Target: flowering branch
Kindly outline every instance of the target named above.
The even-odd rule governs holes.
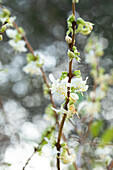
[[[9,29],[6,33],[11,40],[9,40],[9,44],[17,51],[22,52],[26,52],[28,47],[28,50],[31,52],[27,54],[27,59],[28,63],[24,68],[23,70],[27,73],[34,74],[38,75],[38,70],[39,68],[41,72],[45,83],[47,88],[48,94],[50,95],[50,99],[53,107],[52,108],[54,112],[54,116],[56,119],[55,126],[55,128],[57,124],[59,128],[59,130],[57,142],[55,140],[54,146],[56,146],[57,150],[57,166],[58,170],[60,170],[60,158],[64,164],[66,164],[74,161],[75,155],[75,154],[70,155],[69,149],[67,148],[67,144],[66,139],[63,133],[63,127],[66,119],[72,118],[72,117],[77,111],[74,106],[75,102],[79,99],[77,92],[81,93],[86,91],[88,89],[88,85],[86,85],[87,77],[85,81],[82,80],[81,74],[80,70],[75,70],[72,74],[72,65],[74,57],[79,63],[81,59],[79,57],[80,53],[77,51],[77,47],[73,44],[75,44],[75,34],[80,33],[84,35],[88,35],[91,31],[93,27],[92,26],[93,24],[89,22],[85,22],[83,19],[79,18],[75,22],[75,2],[78,2],[78,0],[72,0],[72,9],[73,13],[69,17],[67,21],[68,25],[68,29],[66,38],[65,39],[68,44],[69,48],[68,50],[69,64],[69,72],[62,72],[62,74],[60,78],[56,80],[54,78],[52,74],[51,73],[49,77],[53,84],[50,86],[47,80],[45,73],[42,68],[43,62],[38,54],[36,55],[35,55],[32,47],[26,38],[24,30],[20,27],[13,21],[12,23],[16,29],[14,30]],[[65,97],[65,102],[61,105],[61,109],[57,110],[53,100],[52,93],[57,93],[59,96],[62,95]],[[35,150],[31,156],[27,161],[23,169],[24,170],[33,156],[37,151],[40,152],[39,148],[35,148]],[[62,119],[60,125],[58,121],[58,116],[57,112],[63,113]],[[41,146],[46,143],[44,138],[43,137],[40,144]],[[66,143],[65,144],[61,144],[61,136]],[[76,163],[74,163],[75,168],[76,170],[78,169]],[[61,148],[61,146],[63,150],[62,154],[60,154]],[[71,33],[71,37],[67,36]],[[5,19],[4,15],[3,15],[3,19]],[[24,48],[26,44],[27,48]],[[73,80],[71,78],[75,77]],[[51,135],[52,128],[50,132]],[[2,12],[5,12],[3,14],[8,10]]]
[[[63,127],[67,116],[68,115],[64,113],[63,116],[62,120],[60,124],[58,138],[58,140],[56,144],[57,150],[58,151],[57,156],[57,166],[58,170],[60,170],[60,158],[59,160],[60,155],[60,151],[61,147],[60,143]],[[69,61],[69,72],[68,76],[69,78],[68,83],[71,83],[72,75],[72,62],[74,60]],[[72,42],[70,48],[71,52],[74,44],[75,36],[75,30],[76,28],[75,23],[74,21],[73,28]],[[64,108],[66,110],[68,110],[68,107],[67,106],[69,102],[70,92],[70,87],[68,87],[67,92],[67,98]],[[72,7],[74,17],[75,15],[75,2],[72,2]],[[77,170],[77,165],[76,168]]]

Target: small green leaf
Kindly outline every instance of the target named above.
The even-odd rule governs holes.
[[[65,70],[63,73],[62,71],[62,74],[60,78],[58,79],[62,80],[66,78],[68,74]]]
[[[35,58],[32,53],[28,53],[27,56],[27,62],[30,63],[30,62],[35,60]]]
[[[67,20],[68,22],[73,23],[71,22],[75,21],[75,16],[73,14],[69,16]]]
[[[79,62],[82,60],[78,57],[76,57],[76,60]]]
[[[0,41],[4,40],[3,39],[3,36],[1,34],[0,36]]]
[[[76,70],[72,73],[76,76],[82,75],[81,74],[80,70]]]
[[[3,33],[6,29],[6,25],[3,25],[0,31],[1,32]]]
[[[103,126],[103,122],[101,121],[96,121],[93,123],[92,124],[90,128],[90,131],[93,137],[97,137],[100,133],[100,131],[101,131]]]
[[[102,136],[102,140],[101,144],[104,145],[108,143],[113,141],[113,127],[111,127],[107,129]]]

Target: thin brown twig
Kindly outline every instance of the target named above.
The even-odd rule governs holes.
[[[61,121],[59,129],[58,138],[56,145],[58,153],[57,154],[57,169],[60,170],[60,154],[61,144],[60,143],[62,134],[63,128],[67,115],[67,114],[64,113]],[[69,76],[68,83],[71,83],[72,75],[72,61],[74,60],[70,60],[69,63],[69,71],[68,78]],[[68,86],[67,93],[67,98],[64,108],[66,111],[68,109],[67,106],[69,102],[70,93],[70,89]],[[75,30],[76,28],[74,24],[73,28],[72,43],[70,47],[71,52],[74,44],[75,36]],[[75,15],[75,3],[72,2],[72,5],[73,15]],[[77,167],[75,163],[74,166],[75,164],[75,169],[77,169]]]
[[[108,166],[107,167],[106,166],[107,170],[113,170],[113,158],[112,160]]]

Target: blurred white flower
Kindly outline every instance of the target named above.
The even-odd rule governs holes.
[[[15,39],[15,38],[17,34],[18,33],[16,29],[15,30],[9,29],[8,30],[7,28],[6,33],[9,38]]]
[[[26,52],[27,50],[26,46],[25,48],[26,42],[23,40],[21,40],[17,42],[14,41],[16,40],[11,39],[13,40],[9,40],[9,44],[14,48],[14,50],[21,52]]]
[[[93,100],[101,100],[106,96],[106,92],[104,91],[99,87],[95,89],[97,90],[95,92],[93,91],[90,92],[90,98]]]
[[[80,103],[78,107],[78,112],[81,112],[79,111],[83,109],[84,110],[85,109],[87,113],[92,114],[100,112],[101,106],[100,107],[100,102],[84,101]]]
[[[38,75],[40,74],[40,68],[36,66],[36,62],[34,61],[32,61],[26,65],[23,69],[23,70],[25,73],[33,75],[33,74]]]
[[[76,157],[76,155],[74,154],[68,155],[66,152],[63,156],[62,154],[61,157],[60,157],[63,164],[73,163]]]
[[[85,61],[87,64],[96,65],[97,64],[97,60],[95,54],[96,53],[92,50],[91,49],[89,53],[85,55]]]

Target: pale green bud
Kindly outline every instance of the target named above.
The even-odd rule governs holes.
[[[78,0],[72,0],[72,3],[78,3],[80,1]]]
[[[3,33],[6,29],[7,28],[6,25],[3,25],[0,31],[1,32]]]
[[[49,94],[50,90],[46,84],[43,84],[43,90],[44,96],[45,96]],[[48,114],[47,111],[45,112],[49,115],[50,110],[53,114],[53,110],[52,109],[51,110],[52,104],[49,108],[47,106],[46,110],[48,108],[49,112],[48,110]]]
[[[87,28],[85,28],[81,30],[81,34],[86,35],[90,34],[91,32],[91,30]]]
[[[76,70],[72,73],[76,76],[82,75],[81,74],[80,70]]]
[[[88,27],[91,31],[93,28],[93,26],[94,24],[90,22],[85,22],[87,28]]]
[[[3,36],[1,34],[0,36],[0,41],[4,40],[3,39]]]
[[[70,59],[72,59],[76,57],[77,56],[73,53],[75,52],[73,52],[68,49],[68,55]]]
[[[3,8],[2,10],[4,14],[5,15],[10,16],[11,15],[10,11],[6,8]]]
[[[67,35],[65,38],[65,40],[68,44],[72,43],[72,38]]]
[[[100,51],[96,51],[96,56],[101,57],[104,55],[104,51],[102,50],[98,50]]]

